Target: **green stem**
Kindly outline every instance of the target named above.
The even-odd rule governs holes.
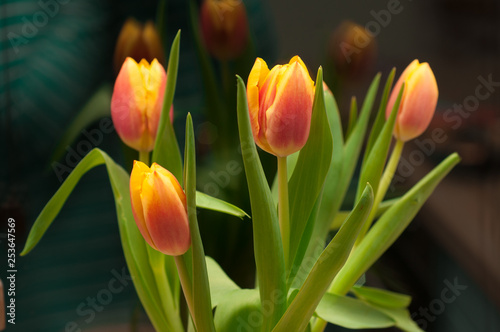
[[[397,168],[401,155],[404,146],[404,142],[400,140],[397,140],[391,155],[381,179],[377,192],[375,196],[373,207],[371,212],[357,239],[355,246],[356,247],[360,244],[371,225],[377,213],[378,207],[382,201],[385,196]]]
[[[284,255],[285,267],[288,271],[289,261],[289,252],[290,232],[289,209],[288,185],[287,166],[287,156],[283,157],[278,157],[278,181],[279,203],[279,222],[281,234]]]
[[[150,152],[146,151],[139,151],[139,160],[144,163],[148,166],[151,166],[149,165],[150,161]]]
[[[194,323],[196,324],[194,308],[194,302],[193,296],[192,283],[191,279],[187,270],[186,261],[185,263],[184,254],[179,256],[174,256],[175,261],[177,268],[182,288],[186,301],[189,311]],[[195,328],[198,330],[198,327]]]

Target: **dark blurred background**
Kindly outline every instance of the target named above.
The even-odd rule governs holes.
[[[440,92],[438,108],[428,133],[406,147],[397,182],[390,193],[395,196],[420,178],[451,151],[458,151],[464,160],[438,188],[411,226],[368,274],[368,283],[414,296],[410,310],[415,320],[427,331],[500,331],[500,206],[498,202],[500,191],[500,57],[500,2],[492,0],[347,1],[245,0],[257,56],[263,57],[270,65],[299,53],[313,74],[319,65],[325,66],[325,75],[346,118],[350,97],[355,94],[361,101],[373,75],[380,70],[385,78],[394,65],[398,75],[415,58],[430,64],[436,76]],[[78,111],[102,83],[114,81],[112,61],[115,42],[123,22],[131,16],[143,21],[155,18],[157,1],[3,0],[0,4],[0,86],[1,134],[0,199],[1,209],[0,246],[2,253],[7,253],[6,224],[8,218],[16,219],[16,252],[20,252],[33,221],[60,184],[59,177],[48,163],[56,143]],[[104,167],[89,172],[77,187],[39,245],[27,257],[16,257],[16,326],[8,325],[7,331],[69,331],[68,326],[76,326],[83,331],[126,330],[136,316],[142,329],[147,330],[147,322],[127,273],[120,243],[112,194]],[[177,136],[182,137],[183,120],[187,112],[192,112],[198,125],[203,124],[200,68],[195,54],[186,1],[170,0],[167,4],[167,47],[178,29],[182,28],[180,71],[175,99]],[[352,66],[338,63],[339,40],[334,33],[345,19],[367,28],[374,38],[374,46],[356,48],[355,54],[370,51],[366,59],[352,72]],[[249,282],[239,267],[250,262],[225,255],[219,247],[207,243],[207,254],[222,257],[221,264],[241,285]],[[92,309],[87,300],[98,296],[117,275],[124,276],[122,289],[104,306]],[[113,132],[105,135],[99,147],[123,163],[122,146]],[[2,254],[0,277],[6,286],[6,254]],[[434,129],[443,129],[446,139],[436,140],[431,136]],[[442,295],[451,291],[455,296],[452,301]],[[88,130],[99,127],[95,122]],[[76,142],[86,139],[81,135]]]

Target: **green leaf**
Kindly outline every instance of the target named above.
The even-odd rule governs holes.
[[[356,124],[358,117],[358,109],[356,97],[353,96],[351,99],[351,104],[350,109],[348,126],[346,132],[346,137],[345,139],[347,140],[352,132]]]
[[[212,307],[214,308],[222,301],[226,298],[228,294],[240,289],[238,285],[232,281],[218,264],[215,260],[210,257],[206,256],[206,261],[210,287],[210,291],[212,300]]]
[[[186,123],[186,133],[184,171],[184,191],[185,189],[189,223],[191,235],[192,271],[192,277],[194,312],[193,320],[195,321],[195,325],[200,331],[215,332],[215,328],[213,322],[212,308],[206,262],[203,245],[198,225],[196,206],[196,169],[195,142],[193,125],[191,115],[188,113]]]
[[[268,331],[266,330],[261,330],[262,319],[260,318],[267,316],[262,312],[261,308],[258,289],[240,289],[229,294],[218,304],[215,315],[215,324],[217,332],[229,332],[242,331],[249,332]]]
[[[362,184],[368,182],[373,185],[374,192],[377,192],[384,168],[393,134],[400,102],[404,91],[404,84],[403,82],[396,101],[393,106],[390,117],[385,123],[376,140],[365,163],[363,164],[358,184],[357,194],[356,198],[358,198],[363,189]]]
[[[326,321],[336,325],[351,329],[373,329],[390,327],[396,324],[395,320],[389,316],[365,303],[359,300],[353,298],[326,293],[316,309],[316,315]]]
[[[152,158],[152,162],[155,162],[166,168],[181,182],[182,180],[182,161],[179,147],[173,126],[170,120],[169,112],[173,102],[176,85],[178,68],[180,43],[180,30],[179,30],[172,44],[168,63],[167,74],[167,79],[164,97],[164,101],[157,132]]]
[[[371,265],[391,246],[409,224],[438,184],[451,170],[460,160],[458,155],[454,153],[447,158],[421,180],[409,191],[386,211],[369,231],[359,245],[353,252],[345,265],[334,280],[331,291],[333,293],[342,295],[347,293],[361,275],[366,272]]]
[[[308,233],[304,233],[310,215],[321,191],[331,163],[333,143],[332,142],[332,136],[325,109],[323,86],[323,74],[321,66],[317,75],[315,96],[313,106],[310,134],[306,144],[301,150],[292,176],[289,181],[290,205],[290,257],[289,266],[291,267],[294,262],[296,255],[303,256],[304,252],[298,253],[300,241],[305,241],[304,245],[300,247],[305,251],[310,238],[310,231],[308,238],[302,238]]]
[[[286,294],[285,270],[284,255],[279,228],[277,212],[256,148],[251,129],[245,85],[241,77],[237,76],[238,97],[237,110],[241,149],[249,191],[252,212],[254,243],[254,254],[256,262],[257,278],[259,286],[261,303],[269,303],[269,315],[263,315],[263,328],[269,332],[285,311],[286,301],[282,303],[274,300],[276,294]]]
[[[369,154],[378,137],[381,130],[385,122],[385,116],[389,95],[394,78],[396,69],[394,67],[390,73],[387,79],[383,92],[382,97],[377,116],[372,127],[368,141],[363,159],[362,165],[364,165]]]
[[[250,218],[250,217],[246,212],[234,205],[201,192],[197,191],[196,194],[196,204],[198,208],[207,209],[224,213],[238,217],[242,219],[246,216]]]
[[[386,290],[375,288],[363,286],[354,286],[351,290],[357,297],[367,302],[386,307],[391,308],[404,308],[408,307],[411,302],[411,297],[407,295],[393,292]]]
[[[396,322],[395,326],[404,331],[409,332],[424,332],[424,330],[420,329],[418,325],[413,321],[408,310],[403,308],[389,308],[372,304],[368,304],[377,310],[392,318]]]
[[[129,270],[137,292],[150,319],[157,330],[182,331],[182,324],[180,320],[175,297],[171,294],[159,294],[154,274],[149,264],[148,246],[135,223],[130,202],[129,185],[129,177],[126,171],[118,165],[104,152],[96,148],[87,154],[74,169],[58,190],[46,205],[36,220],[28,236],[25,247],[20,255],[25,255],[33,249],[57,215],[75,186],[83,175],[91,169],[99,165],[105,164],[107,169],[114,196],[122,245]],[[166,260],[165,266],[170,258],[156,251],[156,255],[161,255]],[[171,304],[166,312],[165,305]],[[165,297],[164,302],[159,296]],[[175,285],[169,285],[172,290]]]
[[[275,332],[301,331],[305,330],[318,305],[328,289],[332,281],[347,260],[358,234],[370,212],[373,202],[373,191],[368,183],[366,188],[349,217],[319,257],[301,288],[281,319],[273,330]]]
[[[74,141],[82,132],[87,127],[97,120],[110,115],[110,107],[112,92],[111,86],[107,83],[100,86],[91,98],[87,102],[79,112],[75,118],[67,128],[58,143],[49,162],[49,166],[61,159],[65,153],[67,147],[71,145]]]

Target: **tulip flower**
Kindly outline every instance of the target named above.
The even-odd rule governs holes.
[[[333,62],[337,74],[346,79],[357,79],[361,78],[371,71],[376,58],[377,50],[377,43],[375,37],[364,27],[357,24],[351,21],[344,21],[335,30],[332,35],[330,40],[328,53],[330,58]]]
[[[241,55],[247,46],[249,33],[247,16],[245,6],[241,0],[205,0],[202,4],[200,12],[200,20],[201,34],[206,48],[211,55],[220,60],[228,60],[236,58]]]
[[[299,57],[295,55],[288,64],[275,66],[270,71],[264,60],[257,58],[248,78],[247,89],[247,94],[252,131],[256,144],[264,150],[279,157],[285,157],[301,149],[305,144],[309,135],[315,87],[306,67]]]
[[[153,149],[160,117],[163,105],[165,87],[167,78],[163,67],[155,58],[150,64],[144,59],[138,64],[135,60],[129,57],[125,61],[116,80],[111,102],[111,115],[116,131],[124,143],[137,150],[149,152]],[[170,120],[173,121],[173,109],[171,106],[170,113]]]
[[[150,169],[146,164],[135,160],[130,179],[130,192],[132,208],[135,221],[142,235],[148,244],[153,248],[167,255],[176,256],[184,254],[189,249],[191,242],[189,223],[187,213],[186,196],[176,178],[167,170],[154,162]]]
[[[405,142],[421,135],[429,125],[434,114],[438,98],[438,89],[435,77],[428,63],[420,63],[415,59],[404,71],[395,85],[392,91],[386,110],[386,116],[388,119],[398,94],[403,82],[405,82],[405,89],[401,100],[395,125],[394,136],[399,140]]]
[[[149,62],[156,58],[163,66],[165,57],[163,47],[160,36],[153,23],[154,22],[149,21],[143,24],[132,18],[129,18],[124,24],[120,32],[115,48],[113,63],[115,72],[118,73],[124,61],[128,56],[139,62],[144,58]]]

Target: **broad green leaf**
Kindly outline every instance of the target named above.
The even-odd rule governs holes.
[[[345,139],[347,140],[352,132],[356,124],[358,117],[358,110],[357,101],[356,97],[353,96],[351,99],[351,104],[350,109],[348,126],[346,131],[346,135]]]
[[[83,175],[91,169],[99,165],[105,164],[107,169],[114,196],[122,245],[129,270],[134,282],[135,287],[141,301],[153,324],[157,330],[182,331],[182,324],[179,318],[176,298],[171,294],[160,294],[166,298],[162,302],[154,274],[149,264],[148,245],[143,238],[135,223],[131,207],[129,189],[129,177],[126,171],[118,165],[104,152],[96,148],[87,154],[75,168],[44,208],[36,220],[28,236],[25,247],[21,255],[29,253],[38,242],[57,215],[75,186]],[[166,261],[165,266],[171,258],[156,252],[157,255],[161,255]],[[174,289],[176,285],[168,285],[169,289]],[[171,304],[166,312],[165,305]]]
[[[354,298],[326,293],[316,309],[316,315],[326,321],[336,325],[351,329],[372,329],[385,328],[393,326],[397,323],[389,316],[365,303]]]
[[[332,293],[343,295],[347,293],[359,277],[368,270],[371,266],[395,241],[409,224],[438,184],[451,170],[460,160],[458,155],[455,153],[448,157],[422,179],[383,214],[369,231],[359,245],[353,252],[344,266],[335,279],[331,288]]]
[[[404,82],[400,90],[397,98],[392,109],[391,115],[382,128],[372,148],[366,161],[363,165],[359,179],[356,198],[358,198],[363,189],[363,183],[369,182],[373,186],[374,192],[377,192],[384,168],[393,134],[396,118],[401,100],[404,90]]]
[[[228,294],[218,305],[215,314],[215,324],[217,332],[232,332],[239,331],[252,332],[267,331],[265,330],[261,330],[262,318],[266,316],[266,312],[263,312],[260,302],[258,289],[241,289]],[[283,301],[286,302],[286,297]]]
[[[348,258],[356,238],[370,211],[373,203],[373,191],[368,183],[366,188],[349,217],[319,257],[301,288],[281,319],[273,330],[273,332],[278,332],[301,331],[305,330],[318,305],[328,289],[332,281],[344,264]]]
[[[323,87],[323,74],[321,66],[317,75],[315,96],[313,106],[310,134],[306,144],[301,150],[292,176],[289,181],[290,227],[290,240],[289,267],[294,263],[296,255],[303,256],[304,252],[300,253],[298,252],[300,241],[305,241],[301,248],[305,251],[309,242],[311,232],[304,232],[310,215],[321,191],[331,162],[333,145],[332,140],[332,136],[325,109]],[[304,238],[307,234],[308,238]]]
[[[79,112],[75,118],[67,128],[58,143],[50,159],[49,165],[61,159],[65,153],[67,147],[71,145],[78,136],[90,125],[97,120],[110,115],[110,107],[112,92],[111,86],[107,83],[100,86],[91,98],[87,102]]]
[[[424,332],[412,319],[408,310],[403,308],[389,308],[372,304],[368,304],[375,309],[379,311],[392,318],[395,322],[395,326],[403,331],[410,332]]]
[[[269,315],[263,315],[263,328],[269,332],[285,311],[286,304],[274,301],[275,294],[286,294],[286,279],[284,256],[280,233],[276,208],[257,152],[251,129],[245,85],[242,79],[237,75],[238,97],[237,110],[241,149],[248,186],[252,212],[252,219],[254,242],[254,252],[261,303],[269,303]]]
[[[408,307],[411,301],[411,297],[407,295],[393,292],[387,290],[370,287],[362,286],[354,286],[351,290],[357,297],[367,302],[386,307],[391,308],[404,308]]]
[[[155,162],[166,168],[181,182],[182,180],[182,161],[179,147],[172,123],[170,121],[169,111],[173,103],[176,85],[178,68],[180,43],[180,30],[179,30],[172,44],[168,63],[167,74],[167,82],[165,88],[164,100],[156,137],[152,158],[152,162]]]
[[[191,115],[187,114],[186,127],[184,174],[184,189],[186,194],[186,198],[189,224],[191,235],[192,273],[192,282],[194,310],[194,316],[192,317],[198,330],[209,332],[215,332],[215,328],[213,322],[212,308],[209,283],[206,262],[203,245],[198,225],[196,206],[196,169],[195,142],[193,125]]]
[[[251,218],[246,212],[234,205],[201,192],[197,191],[196,194],[196,206],[199,208],[207,209],[220,212],[238,217],[242,219],[246,216],[247,217]]]
[[[225,299],[228,294],[235,291],[240,289],[240,287],[230,279],[227,275],[215,260],[210,257],[206,256],[207,271],[209,279],[211,296],[212,300],[212,307],[215,308],[219,303]]]
[[[362,165],[364,165],[369,154],[378,137],[381,130],[385,122],[386,116],[386,109],[388,100],[395,74],[395,68],[393,68],[388,76],[383,92],[381,101],[378,112],[370,133],[364,155]]]

